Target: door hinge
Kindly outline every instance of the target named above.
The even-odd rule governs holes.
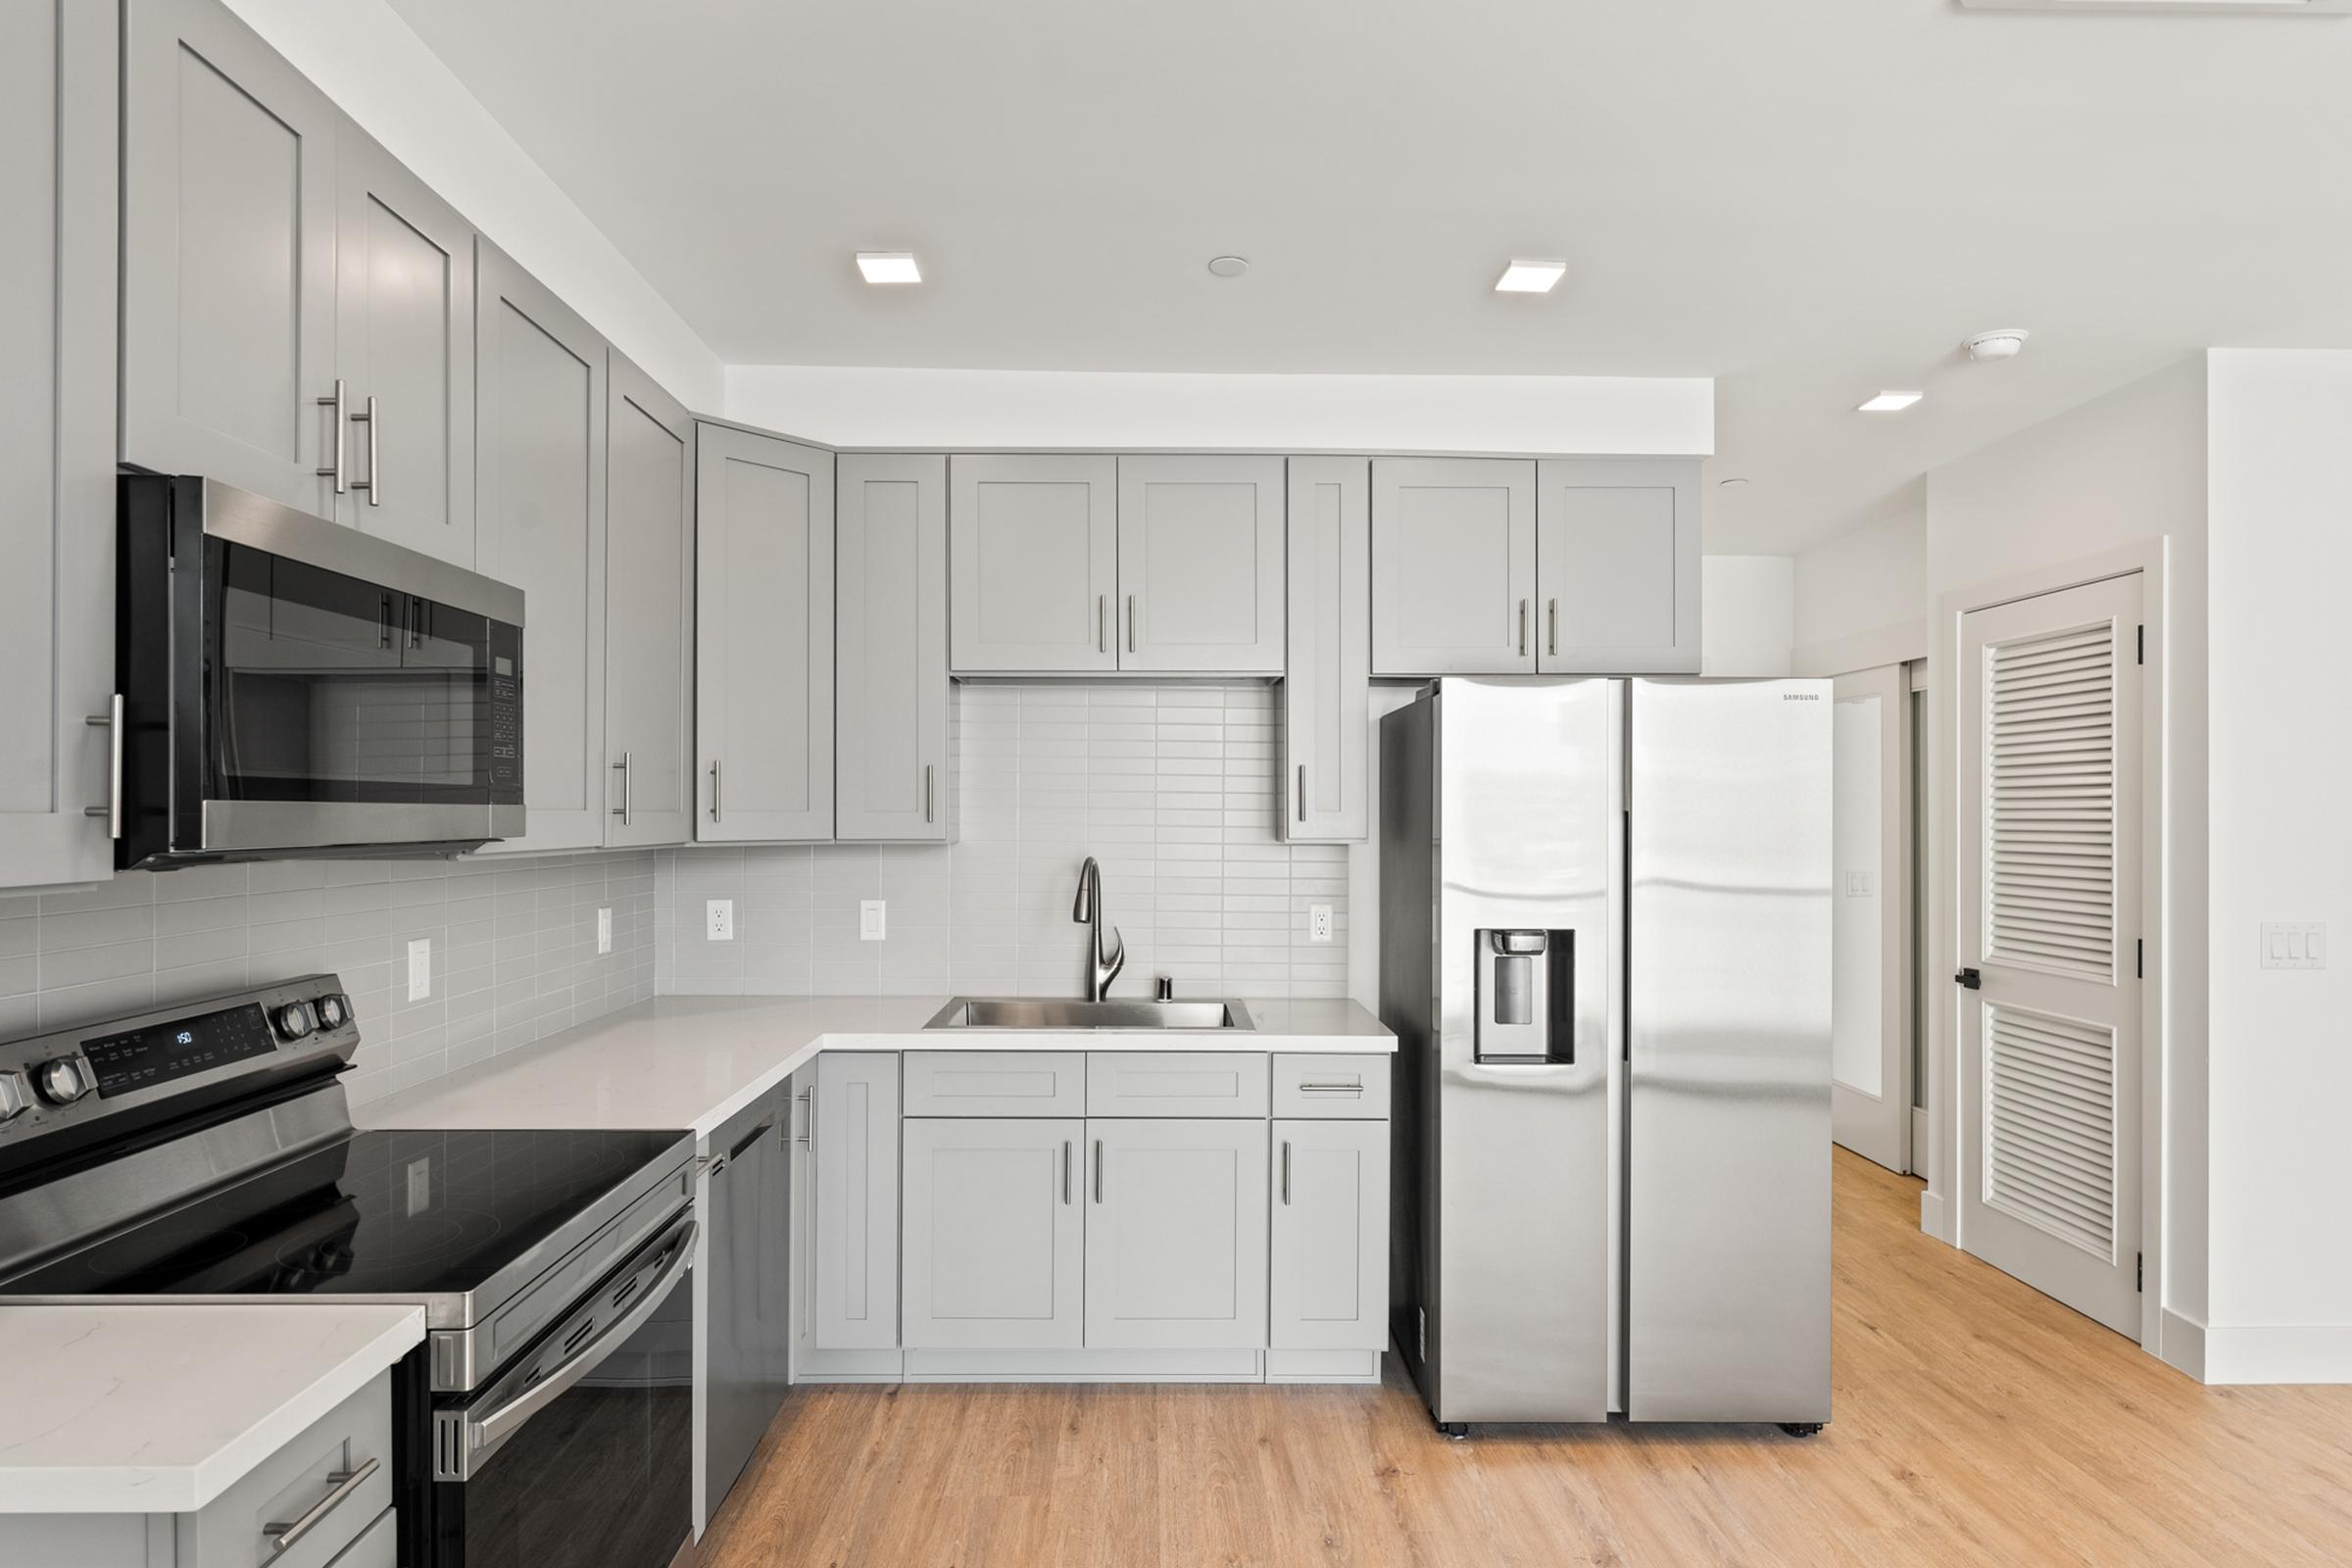
[[[2143,623],[2136,627],[2135,648],[2135,663],[2144,665],[2145,660],[2145,628]]]
[[[2135,1253],[2135,1292],[2144,1293],[2144,1252]]]
[[[2135,940],[2135,978],[2144,979],[2144,939]]]

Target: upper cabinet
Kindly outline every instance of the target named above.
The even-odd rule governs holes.
[[[1285,467],[1281,458],[1180,456],[1118,459],[1118,588],[1121,613],[1118,663],[1122,671],[1280,675],[1284,669]]]
[[[834,835],[834,457],[828,451],[706,421],[697,433],[697,695],[700,802],[694,836],[705,842],[830,840]]]
[[[696,794],[693,743],[694,690],[694,421],[685,409],[615,349],[610,352],[607,514],[606,728],[607,795],[603,842],[609,847],[679,844],[691,839]]]
[[[113,674],[117,95],[116,8],[77,0],[20,0],[0,11],[0,207],[11,215],[10,241],[0,249],[0,888],[102,880],[113,868],[106,810],[112,730],[87,721],[109,713]]]
[[[1369,833],[1368,791],[1370,608],[1369,463],[1363,458],[1297,458],[1288,465],[1287,647],[1280,700],[1281,769],[1277,782],[1282,808],[1277,831],[1291,841],[1361,840]]]
[[[345,450],[327,464],[341,463],[346,477],[336,515],[365,531],[468,568],[475,564],[474,230],[366,133],[346,126],[338,151],[339,214],[334,362],[344,400]]]
[[[508,851],[586,849],[604,844],[608,771],[605,745],[607,346],[600,336],[532,276],[483,239],[477,253],[477,415],[476,570],[521,589],[525,595],[523,760],[527,835],[499,846]]]
[[[1108,457],[1057,456],[957,456],[951,462],[952,660],[957,673],[1041,673],[1109,671],[1119,667],[1112,641],[1111,603],[1117,591],[1117,462]]]
[[[1396,457],[1372,463],[1372,642],[1374,674],[1414,676],[1464,673],[1533,673],[1536,668],[1532,619],[1536,590],[1536,469],[1534,461]]]
[[[944,842],[953,837],[948,640],[947,459],[920,455],[844,455],[836,461],[836,835],[843,840]]]
[[[123,84],[121,457],[127,463],[165,472],[201,474],[322,516],[332,516],[351,477],[347,400],[338,411],[334,351],[337,227],[336,147],[344,120],[325,97],[217,0],[129,0],[124,10]]]
[[[1538,574],[1543,612],[1538,667],[1545,672],[1694,673],[1700,668],[1698,459],[1577,458],[1543,461],[1538,466]]]

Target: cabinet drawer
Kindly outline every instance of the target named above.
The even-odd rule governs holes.
[[[905,1054],[904,1113],[908,1116],[1076,1116],[1086,1113],[1086,1054],[1078,1052],[909,1052]]]
[[[397,1516],[395,1510],[387,1508],[331,1563],[330,1568],[397,1568]]]
[[[380,1515],[386,1515],[393,1502],[389,1375],[379,1377],[277,1451],[201,1511],[176,1518],[177,1563],[186,1568],[325,1568]],[[315,1522],[282,1551],[274,1549],[275,1537],[317,1513]]]
[[[1141,1052],[1137,1053],[1088,1053],[1086,1074],[1086,1109],[1089,1116],[1227,1117],[1264,1117],[1268,1112],[1268,1056],[1258,1052]]]
[[[1334,1119],[1387,1119],[1390,1115],[1391,1056],[1385,1054],[1280,1054],[1272,1058],[1272,1114],[1277,1117]]]

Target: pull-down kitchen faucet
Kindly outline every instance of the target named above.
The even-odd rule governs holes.
[[[1088,965],[1088,1001],[1100,1002],[1125,962],[1123,940],[1117,928],[1111,927],[1109,949],[1104,948],[1101,881],[1098,861],[1090,855],[1083,863],[1073,909],[1072,921],[1090,926]]]

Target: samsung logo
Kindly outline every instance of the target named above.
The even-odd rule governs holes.
[[[1783,693],[1783,701],[1818,701],[1820,695],[1816,693]]]

